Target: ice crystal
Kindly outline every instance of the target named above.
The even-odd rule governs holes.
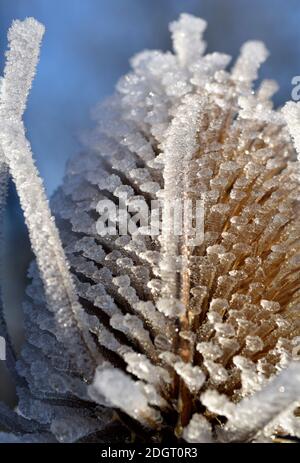
[[[51,215],[42,184],[34,165],[22,118],[37,59],[43,27],[31,19],[14,23],[9,33],[10,47],[0,93],[1,143],[0,202],[4,208],[8,169],[16,185],[36,258],[29,271],[31,279],[24,305],[26,342],[16,363],[2,312],[0,328],[7,340],[9,366],[15,380],[19,401],[15,412],[2,403],[0,408],[0,440],[12,442],[68,442],[125,440],[132,430],[138,441],[162,441],[171,435],[189,442],[266,442],[300,436],[299,417],[300,271],[299,168],[296,151],[300,154],[300,104],[288,103],[282,111],[273,109],[271,98],[277,87],[273,81],[265,80],[257,89],[253,83],[268,52],[261,42],[246,42],[231,71],[226,70],[231,57],[220,53],[204,54],[205,46],[202,36],[206,22],[183,13],[170,27],[174,52],[145,51],[131,59],[132,71],[120,80],[114,95],[94,111],[95,129],[87,138],[86,151],[69,162],[63,183],[53,196],[51,205],[55,220]],[[167,203],[201,200],[204,207],[204,236],[199,242],[190,240],[191,225],[184,221],[182,234],[173,233]],[[152,201],[162,204],[162,227],[158,233],[143,234],[143,227],[134,227],[138,208]],[[100,220],[104,202],[116,206],[117,223],[107,216],[110,234],[103,233]],[[127,234],[121,234],[121,213],[132,227]],[[129,208],[121,211],[122,201]]]

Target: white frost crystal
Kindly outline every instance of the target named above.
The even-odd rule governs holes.
[[[183,436],[186,441],[190,443],[212,443],[211,427],[210,423],[206,419],[205,417],[199,414],[194,414],[191,419],[188,425],[184,430]]]
[[[232,75],[235,80],[245,83],[252,84],[253,82],[258,76],[257,72],[261,64],[266,60],[268,56],[268,52],[263,42],[255,41],[249,41],[242,46],[240,56],[237,61],[233,69]]]
[[[300,134],[299,130],[300,120],[300,107],[299,103],[293,102],[291,101],[287,103],[286,104],[282,110],[284,116],[285,116],[289,130],[294,141],[295,145],[298,155],[298,160],[300,157]]]
[[[3,214],[9,172],[16,185],[36,260],[30,267],[24,312],[26,341],[16,363],[2,308],[0,312],[0,335],[7,338],[8,365],[16,384],[18,399],[17,413],[0,403],[0,442],[123,442],[130,434],[151,441],[166,440],[171,429],[178,438],[191,442],[267,442],[300,438],[299,411],[300,372],[299,368],[300,238],[299,201],[300,179],[296,150],[300,154],[300,103],[289,102],[282,111],[274,110],[271,98],[278,85],[267,79],[255,90],[254,80],[268,53],[262,42],[246,42],[231,70],[227,68],[231,57],[220,53],[204,54],[206,44],[202,37],[207,24],[201,19],[184,14],[170,25],[174,52],[144,51],[131,59],[132,70],[118,82],[115,94],[93,112],[97,127],[87,137],[87,148],[69,162],[63,184],[54,194],[51,205],[55,220],[51,214],[42,183],[34,164],[22,119],[38,56],[43,27],[35,20],[16,21],[9,32],[9,52],[0,90],[0,210]],[[137,226],[139,207],[149,205],[155,203],[156,229],[145,235],[146,225]],[[201,201],[204,217],[203,232],[199,241],[190,237],[197,217],[193,203]],[[185,201],[191,205],[192,223],[184,219],[179,226],[170,212],[172,201],[176,206],[176,218],[181,215]],[[103,228],[103,201],[115,209],[107,222],[113,234],[107,234]],[[123,234],[122,217],[130,226]]]
[[[187,385],[191,392],[195,393],[200,390],[205,380],[205,376],[201,369],[197,366],[193,367],[192,365],[185,363],[181,361],[177,361],[174,365],[175,370],[178,374],[184,381]]]
[[[183,67],[197,62],[205,50],[206,46],[205,42],[202,39],[202,35],[206,27],[206,23],[203,19],[194,17],[187,14],[182,14],[179,21],[174,22],[170,24],[170,30],[172,35],[174,50],[178,57],[179,64]]]
[[[134,418],[138,419],[142,422],[147,423],[147,420],[154,421],[158,420],[157,413],[149,407],[146,395],[138,383],[133,381],[132,379],[121,371],[113,368],[104,366],[103,368],[97,369],[93,384],[89,388],[90,396],[96,401],[98,401],[98,394],[105,397],[108,402],[113,406],[119,408]]]

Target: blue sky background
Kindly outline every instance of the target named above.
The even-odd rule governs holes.
[[[2,72],[4,64],[4,53],[7,45],[6,36],[7,30],[13,19],[33,16],[46,25],[46,31],[41,52],[41,57],[25,117],[27,130],[37,164],[45,183],[49,197],[62,180],[66,160],[80,150],[79,134],[91,126],[89,111],[97,102],[112,93],[116,82],[129,68],[128,61],[133,54],[146,48],[169,49],[171,45],[168,30],[168,23],[177,18],[182,11],[204,17],[209,22],[206,36],[209,51],[221,51],[236,56],[242,43],[249,39],[262,39],[272,54],[263,68],[260,75],[277,79],[281,88],[276,98],[276,103],[281,104],[290,97],[292,76],[300,74],[300,0],[0,0],[0,67]],[[11,184],[5,221],[5,244],[1,275],[4,288],[4,298],[11,330],[20,341],[22,334],[22,322],[20,310],[24,294],[26,269],[31,256],[27,232],[14,188]],[[0,385],[0,397],[11,388]],[[0,378],[4,370],[0,363]]]

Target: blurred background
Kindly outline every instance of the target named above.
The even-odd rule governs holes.
[[[209,22],[206,37],[209,51],[220,51],[236,56],[242,43],[250,39],[259,39],[265,42],[271,54],[267,62],[262,69],[261,76],[274,78],[280,83],[280,90],[274,99],[277,106],[290,98],[292,88],[291,81],[292,77],[300,74],[300,0],[0,0],[0,57],[1,75],[4,65],[4,53],[7,45],[6,34],[12,20],[33,16],[47,26],[41,52],[41,57],[25,117],[28,134],[39,170],[44,180],[49,198],[62,179],[66,160],[80,150],[79,135],[91,126],[89,111],[97,102],[113,92],[115,84],[120,76],[129,70],[128,62],[131,56],[145,48],[168,50],[171,46],[167,23],[177,18],[180,13],[186,12],[203,17]],[[21,308],[26,282],[26,271],[31,255],[27,232],[14,188],[11,183],[5,218],[5,232],[4,255],[1,271],[3,294],[10,329],[13,334],[17,348],[23,340]],[[14,400],[13,388],[6,374],[4,362],[0,362],[0,397],[10,402]]]

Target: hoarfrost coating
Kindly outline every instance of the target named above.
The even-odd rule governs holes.
[[[0,403],[0,441],[7,442],[122,442],[134,435],[137,442],[155,442],[167,440],[171,435],[189,442],[267,442],[299,437],[300,369],[298,350],[300,336],[299,309],[300,290],[299,189],[299,103],[289,102],[282,110],[274,110],[271,99],[278,86],[273,81],[264,80],[256,90],[253,83],[268,53],[263,43],[255,41],[245,43],[231,71],[227,70],[231,57],[220,53],[204,54],[205,43],[202,37],[206,22],[185,14],[170,26],[174,52],[144,51],[131,59],[132,70],[118,82],[115,94],[94,110],[95,128],[88,136],[85,151],[69,162],[63,184],[52,197],[50,210],[41,180],[33,162],[22,119],[38,56],[44,28],[36,20],[15,21],[9,32],[9,52],[0,91],[1,146],[0,199],[2,214],[5,203],[7,179],[11,174],[17,188],[36,258],[29,270],[30,281],[24,306],[26,339],[20,358],[16,359],[5,321],[4,310],[0,311],[0,335],[6,339],[6,361],[16,385],[18,403],[17,412]],[[158,235],[145,235],[139,227],[123,236],[97,234],[100,201],[112,201],[115,205],[126,194],[126,204],[133,206],[139,202],[163,201],[162,227]],[[201,242],[190,243],[191,224],[183,221],[183,234],[172,233],[167,204],[173,200],[194,202],[201,200],[204,206],[204,233]],[[132,219],[133,208],[125,218]]]

